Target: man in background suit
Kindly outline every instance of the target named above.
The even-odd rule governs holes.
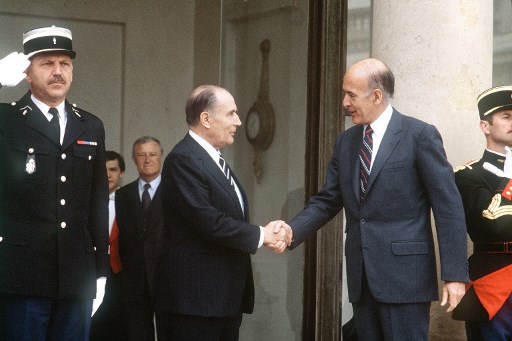
[[[249,223],[248,203],[243,188],[222,157],[219,149],[232,144],[237,129],[241,124],[234,99],[228,91],[216,86],[204,85],[197,88],[189,95],[186,105],[186,120],[190,130],[166,157],[162,174],[162,195],[164,215],[164,242],[158,274],[156,306],[158,340],[219,340],[228,341],[237,340],[243,313],[252,313],[254,301],[254,287],[250,256],[263,244],[273,247],[278,252],[282,252],[291,239],[284,229],[273,234],[274,221],[264,228]]]
[[[448,302],[450,311],[458,304],[464,292],[464,284],[467,280],[465,223],[461,199],[455,184],[452,169],[446,158],[440,135],[435,127],[414,118],[403,115],[391,107],[390,101],[394,91],[394,76],[384,63],[375,59],[365,59],[348,68],[343,80],[343,105],[356,125],[339,136],[328,168],[325,182],[319,193],[311,198],[304,209],[289,222],[294,234],[293,247],[299,244],[334,217],[341,209],[345,209],[347,234],[345,247],[349,300],[353,305],[357,332],[360,340],[428,340],[430,302],[438,299],[436,264],[430,214],[432,208],[434,214],[441,260],[441,279],[444,280],[442,306]]]
[[[92,318],[91,325],[90,340],[95,341],[106,340],[104,341],[126,340],[126,327],[120,282],[120,272],[122,268],[119,252],[119,231],[117,223],[115,219],[116,215],[115,208],[115,196],[116,190],[120,188],[125,169],[125,162],[123,157],[118,153],[114,151],[106,151],[106,164],[109,192],[109,252],[111,273],[106,282],[104,300]]]
[[[132,158],[137,167],[139,178],[131,183],[119,189],[116,193],[116,217],[119,228],[119,240],[122,269],[121,280],[127,326],[128,340],[139,341],[154,340],[154,311],[152,305],[152,298],[154,294],[155,272],[158,257],[161,247],[163,221],[160,186],[161,176],[161,162],[163,151],[160,141],[154,137],[144,136],[134,142],[132,152]]]
[[[67,101],[66,97],[73,81],[73,60],[76,54],[72,49],[72,33],[67,29],[53,26],[31,30],[23,35],[24,52],[32,62],[26,71],[26,78],[31,90],[17,102],[0,105],[0,292],[4,297],[5,322],[0,328],[6,340],[88,340],[92,306],[98,306],[102,298],[98,293],[103,292],[108,269],[108,191],[105,161],[104,128],[101,120]]]

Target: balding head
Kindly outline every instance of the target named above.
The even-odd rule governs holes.
[[[347,73],[352,72],[367,80],[367,88],[369,92],[375,89],[381,89],[387,102],[394,96],[394,76],[387,65],[383,62],[374,58],[369,58],[357,62],[350,67],[347,71]]]
[[[345,93],[343,100],[343,105],[348,112],[352,117],[353,124],[369,124],[378,118],[386,108],[394,93],[394,76],[388,67],[382,61],[372,58],[368,58],[355,63],[348,69],[343,79],[343,90]]]
[[[200,121],[200,116],[202,112],[209,111],[215,107],[217,103],[217,94],[221,92],[226,92],[225,89],[218,86],[212,85],[201,85],[194,89],[189,95],[186,102],[186,106],[185,110],[186,114],[186,120],[187,124],[191,127],[197,126]]]

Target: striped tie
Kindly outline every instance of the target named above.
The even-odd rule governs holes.
[[[234,181],[231,175],[230,169],[221,154],[219,154],[219,164],[224,174],[232,186],[234,186]]]
[[[367,125],[364,132],[363,142],[359,152],[360,168],[360,190],[361,188],[360,197],[360,201],[362,202],[366,196],[366,192],[369,178],[370,174],[372,154],[373,144],[372,136],[373,130],[370,125]]]

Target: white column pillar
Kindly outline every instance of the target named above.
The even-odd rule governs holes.
[[[438,128],[442,135],[449,160],[455,166],[482,155],[485,141],[478,127],[479,120],[476,99],[479,93],[492,85],[493,21],[493,7],[491,1],[468,1],[452,0],[436,1],[414,0],[401,1],[393,0],[373,0],[372,56],[384,60],[395,74],[395,98],[392,105],[406,115],[413,116],[433,124]]]

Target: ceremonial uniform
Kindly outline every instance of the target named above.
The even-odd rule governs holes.
[[[66,102],[67,121],[62,146],[52,133],[49,122],[33,102],[30,91],[19,101],[9,104],[0,104],[0,186],[1,190],[0,205],[0,293],[5,294],[65,299],[70,298],[94,299],[96,292],[96,278],[107,275],[109,270],[108,247],[108,188],[105,164],[104,130],[102,122],[93,115]]]
[[[469,259],[469,275],[471,281],[464,296],[452,315],[454,319],[466,320],[466,332],[468,340],[512,340],[512,173],[511,169],[512,145],[512,86],[501,86],[485,90],[477,99],[480,116],[480,127],[486,138],[487,147],[481,159],[458,168],[455,173],[456,183],[463,201],[468,234],[473,242],[473,253]]]
[[[469,259],[469,272],[470,278],[473,283],[466,294],[455,316],[465,320],[474,321],[486,321],[491,319],[501,307],[512,291],[512,269],[508,269],[512,263],[512,183],[511,179],[497,176],[482,167],[485,162],[489,163],[502,170],[505,158],[504,156],[486,150],[481,160],[460,168],[455,172],[456,182],[463,200],[465,211],[468,233],[474,244],[474,253]],[[485,282],[490,279],[496,285],[501,285],[500,290],[492,290]]]

